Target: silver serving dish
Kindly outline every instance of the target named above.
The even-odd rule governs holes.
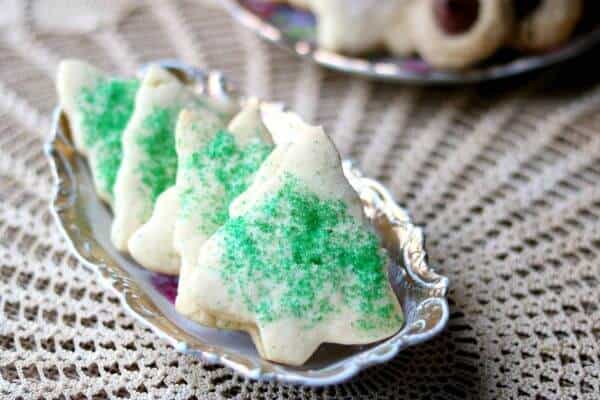
[[[412,224],[407,213],[394,202],[389,192],[375,181],[364,177],[348,162],[344,162],[345,174],[362,199],[366,214],[380,233],[386,247],[396,262],[390,272],[390,279],[404,311],[406,320],[402,330],[385,341],[365,346],[323,345],[305,366],[291,367],[267,361],[260,358],[247,334],[204,327],[186,319],[177,313],[172,303],[177,280],[144,269],[112,246],[109,238],[111,214],[95,193],[87,163],[76,151],[72,142],[67,119],[58,107],[54,116],[53,128],[46,149],[54,177],[56,189],[51,204],[51,210],[70,247],[81,262],[96,272],[101,283],[115,292],[128,312],[179,351],[199,356],[206,362],[224,364],[242,375],[255,379],[270,380],[315,386],[339,383],[351,377],[366,367],[389,360],[401,350],[430,339],[442,331],[447,324],[449,312],[446,296],[448,279],[437,274],[427,265],[422,230]],[[176,73],[183,80],[196,86],[196,90],[218,97],[232,96],[221,74],[199,70],[174,61],[161,61],[157,63]]]
[[[343,72],[385,81],[424,85],[428,84],[447,85],[474,83],[510,77],[553,65],[572,58],[592,48],[600,43],[600,27],[596,27],[589,31],[576,34],[566,45],[543,54],[503,57],[497,57],[481,65],[464,70],[448,71],[435,69],[418,57],[402,57],[376,54],[364,57],[353,57],[329,51],[319,47],[314,40],[315,23],[311,13],[286,4],[255,0],[224,0],[223,3],[234,19],[267,40],[302,57],[309,59],[323,66]]]

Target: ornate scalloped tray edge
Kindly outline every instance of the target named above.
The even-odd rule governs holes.
[[[407,213],[393,201],[391,194],[376,181],[366,178],[348,161],[343,162],[345,174],[362,199],[366,214],[381,235],[384,244],[395,261],[390,270],[390,280],[401,302],[406,321],[401,331],[384,341],[366,346],[349,346],[323,345],[304,367],[291,367],[263,360],[259,357],[246,334],[203,327],[185,319],[176,313],[172,304],[173,294],[164,290],[164,277],[141,268],[130,259],[118,253],[110,244],[109,235],[110,213],[95,195],[86,161],[77,154],[70,138],[68,122],[61,110],[57,108],[54,115],[52,132],[45,148],[55,180],[55,191],[51,203],[51,211],[61,231],[73,252],[83,264],[95,271],[101,284],[113,291],[128,312],[179,351],[199,356],[205,362],[222,364],[249,378],[315,386],[339,383],[350,378],[366,367],[387,361],[403,349],[431,339],[445,328],[450,314],[446,296],[449,281],[435,272],[427,265],[422,230],[412,224]],[[173,71],[183,80],[195,85],[195,89],[216,97],[230,97],[232,92],[219,73],[202,71],[175,61],[156,61],[161,65]],[[170,284],[176,288],[176,281]]]

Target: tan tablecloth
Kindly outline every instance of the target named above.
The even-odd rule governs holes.
[[[24,25],[0,31],[0,398],[49,398],[68,399],[116,397],[145,398],[345,398],[450,399],[476,398],[597,399],[600,394],[600,275],[599,256],[600,248],[600,93],[597,54],[563,68],[511,82],[460,89],[421,89],[372,83],[326,71],[263,43],[251,33],[235,25],[222,11],[194,2],[162,2],[138,10],[116,27],[85,35],[40,34],[27,17]],[[124,313],[113,295],[99,286],[93,275],[72,257],[46,209],[52,182],[41,147],[49,130],[49,118],[56,101],[53,82],[57,62],[64,57],[82,57],[108,70],[130,73],[141,62],[169,56],[223,71],[247,94],[285,101],[308,119],[324,125],[344,154],[359,161],[366,172],[385,181],[418,222],[426,226],[431,263],[450,278],[452,315],[448,330],[432,342],[407,351],[389,363],[370,369],[343,386],[314,389],[251,382],[220,366],[207,367],[192,357],[180,355]]]

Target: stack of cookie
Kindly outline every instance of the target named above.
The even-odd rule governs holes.
[[[273,0],[288,2],[298,7],[306,8],[314,12],[318,20],[317,39],[320,46],[335,52],[357,54],[384,48],[397,55],[417,53],[434,67],[457,69],[471,66],[489,57],[502,47],[510,47],[526,52],[541,52],[550,50],[564,43],[572,34],[582,16],[583,0],[351,0]]]
[[[311,126],[277,106],[249,99],[240,110],[236,105],[219,103],[190,89],[169,72],[156,66],[149,69],[141,80],[112,77],[81,61],[66,61],[60,64],[57,85],[62,109],[67,115],[73,140],[79,152],[88,159],[98,194],[114,211],[111,239],[116,248],[131,255],[140,265],[157,272],[180,276],[176,309],[184,315],[207,326],[248,331],[263,358],[295,365],[303,364],[323,342],[363,345],[389,337],[402,327],[403,313],[386,275],[390,261],[377,236],[366,221],[360,200],[345,178],[337,149],[320,127]]]

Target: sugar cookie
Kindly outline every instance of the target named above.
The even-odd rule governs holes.
[[[273,142],[270,135],[261,122],[258,103],[250,102],[231,122],[226,130],[197,132],[194,115],[188,113],[182,114],[178,130],[178,154],[181,166],[177,179],[177,188],[179,192],[180,208],[175,226],[174,245],[182,257],[182,268],[188,266],[195,267],[199,248],[229,217],[228,209],[231,202],[251,184],[257,170],[273,149]]]
[[[72,137],[78,152],[88,157],[94,183],[98,196],[107,203],[112,204],[114,184],[122,158],[121,136],[133,112],[135,96],[139,86],[138,80],[113,77],[84,62],[76,60],[66,60],[59,63],[57,78],[57,90],[61,107],[67,116]]]
[[[181,112],[176,129],[178,168],[176,185],[159,197],[150,220],[136,231],[129,241],[128,248],[133,258],[146,268],[168,274],[179,274],[180,263],[194,265],[199,245],[224,223],[228,215],[228,204],[250,184],[254,173],[273,148],[270,135],[261,122],[258,103],[251,100],[230,123],[227,130],[223,121],[213,113],[202,109],[190,110],[186,109]]]
[[[321,1],[313,1],[310,8],[318,17],[317,35],[319,44],[328,50],[352,54],[363,53],[381,47],[384,43],[386,34],[392,26],[396,26],[410,0],[367,0],[352,2],[341,0],[325,0]],[[394,41],[388,38],[387,42]]]
[[[440,68],[463,68],[483,60],[495,52],[506,40],[512,26],[512,15],[510,5],[507,0],[492,0],[482,1],[474,0],[478,4],[475,19],[469,24],[467,20],[460,23],[441,22],[448,17],[443,14],[451,12],[444,9],[444,4],[449,0],[421,0],[414,4],[413,15],[409,20],[412,25],[410,29],[415,47],[420,55],[431,64]]]
[[[339,155],[333,144],[320,128],[304,125],[296,140],[276,148],[261,168],[253,183],[230,209],[230,219],[201,247],[195,267],[181,270],[176,309],[193,320],[198,313],[208,313],[249,332],[261,356],[270,360],[295,365],[303,364],[321,343],[362,344],[381,340],[397,332],[403,324],[402,311],[389,283],[386,271],[389,261],[378,240],[366,222],[358,196],[347,182],[342,170]]]
[[[583,0],[545,0],[533,1],[514,0],[517,20],[516,33],[512,40],[512,45],[517,48],[524,51],[543,51],[551,49],[558,46],[566,41],[572,34],[582,16],[583,4]],[[533,3],[526,7],[527,3]]]

